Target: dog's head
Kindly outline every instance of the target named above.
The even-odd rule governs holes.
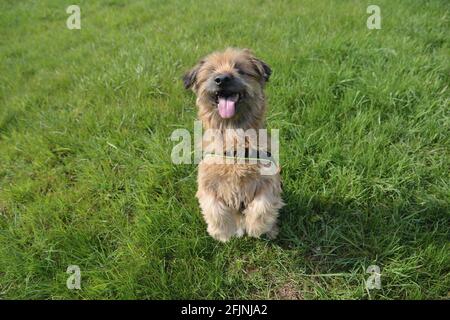
[[[247,49],[239,49],[229,48],[224,51],[212,53],[204,58],[188,72],[183,77],[184,84],[186,89],[191,89],[197,94],[197,104],[200,108],[199,114],[202,120],[211,122],[209,127],[221,127],[221,123],[233,123],[242,125],[244,121],[248,121],[247,126],[251,127],[258,124],[249,122],[259,122],[263,118],[265,109],[263,89],[271,74],[271,70],[268,65],[256,57]]]

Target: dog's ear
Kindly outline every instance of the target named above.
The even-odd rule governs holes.
[[[268,81],[272,73],[272,71],[269,65],[263,61],[257,58],[254,58],[253,60],[256,67],[259,73],[265,81],[266,82]]]
[[[242,50],[247,53],[250,57],[250,59],[254,66],[256,70],[264,80],[266,82],[268,81],[272,73],[272,71],[269,65],[263,61],[255,57],[253,53],[250,49],[246,48]]]
[[[185,89],[190,89],[195,83],[197,79],[197,75],[200,68],[204,62],[205,61],[201,61],[195,65],[192,69],[185,73],[183,77],[182,78],[184,85]]]

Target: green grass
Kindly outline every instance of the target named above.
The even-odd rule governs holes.
[[[381,7],[382,30],[367,30],[367,1],[80,1],[82,30],[67,30],[65,8],[74,1],[9,1],[0,5],[0,299],[131,299],[207,298],[394,299],[448,299],[450,284],[450,125],[449,98],[450,70],[449,1],[375,1]],[[249,47],[274,69],[267,91],[269,103],[268,127],[280,129],[282,174],[286,207],[281,210],[281,235],[274,241],[243,238],[222,245],[209,237],[196,200],[196,165],[172,165],[170,133],[177,128],[188,128],[192,133],[196,110],[193,95],[183,89],[180,76],[203,55],[228,46]],[[67,265],[79,265],[82,273],[82,290],[72,291],[66,289]],[[367,267],[374,264],[381,268],[382,289],[366,291]]]

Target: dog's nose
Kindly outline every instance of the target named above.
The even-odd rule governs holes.
[[[216,76],[214,80],[216,84],[220,86],[224,85],[230,81],[231,79],[231,75],[227,74],[222,74],[220,75]]]

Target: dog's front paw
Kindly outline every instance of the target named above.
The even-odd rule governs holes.
[[[266,236],[267,238],[272,240],[276,238],[279,232],[279,228],[277,224],[272,225],[269,230],[265,229],[265,230],[254,225],[247,228],[247,232],[250,237],[259,238],[262,236]]]
[[[233,234],[221,231],[222,230],[218,230],[211,227],[208,227],[207,232],[208,230],[209,235],[215,239],[221,242],[227,242],[231,238]]]
[[[264,231],[259,229],[250,227],[251,228],[247,228],[246,231],[248,235],[249,236],[255,238],[260,238],[261,235],[263,235]]]
[[[245,229],[242,227],[239,227],[237,230],[235,235],[237,236],[235,237],[242,238],[240,237],[244,236],[245,232]]]

